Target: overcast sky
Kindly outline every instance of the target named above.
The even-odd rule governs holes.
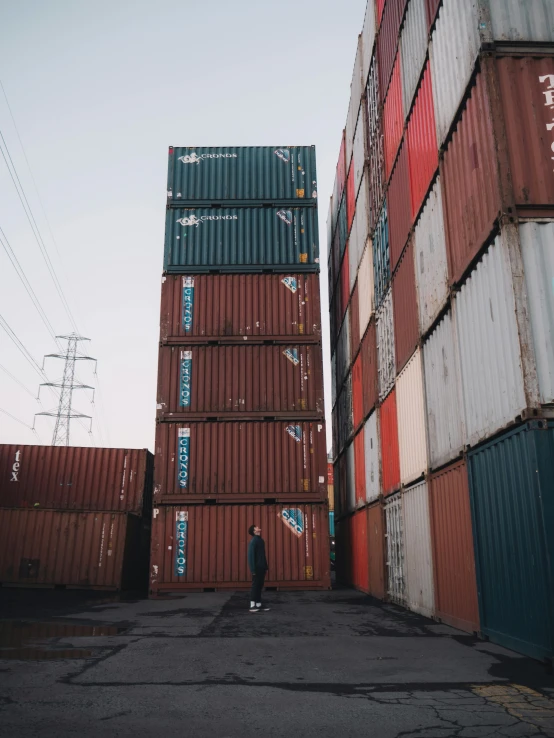
[[[17,125],[16,129],[0,89],[0,128],[39,230],[35,237],[2,156],[0,160],[0,226],[56,335],[73,330],[38,246],[42,239],[80,333],[92,340],[82,348],[98,360],[100,396],[92,407],[87,390],[75,394],[74,407],[93,418],[93,438],[74,421],[71,444],[154,448],[160,284],[163,252],[168,145],[266,145],[315,144],[317,150],[324,338],[326,411],[330,423],[330,373],[326,259],[326,218],[341,134],[346,117],[357,38],[363,24],[365,0],[282,0],[278,3],[249,0],[216,0],[168,2],[100,0],[0,0],[0,76]],[[21,423],[0,412],[0,443],[50,443],[54,421],[44,416],[36,419],[37,438],[30,429],[36,412],[56,408],[56,399],[44,389],[42,407],[33,398],[43,380],[0,327],[0,407]],[[56,353],[57,347],[2,246],[0,246],[0,314],[40,366],[44,354]],[[48,358],[45,368],[50,381],[60,380],[64,363]],[[83,362],[77,373],[84,384],[95,384],[92,367]],[[30,166],[31,174],[18,139],[18,131]]]

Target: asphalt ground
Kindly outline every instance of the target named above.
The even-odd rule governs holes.
[[[202,593],[157,600],[115,597],[98,592],[0,589],[0,735],[12,738],[80,736],[222,738],[271,736],[405,738],[461,738],[554,736],[554,681],[544,665],[441,624],[351,590],[337,589],[331,592],[266,593],[269,612],[249,613],[245,593]]]

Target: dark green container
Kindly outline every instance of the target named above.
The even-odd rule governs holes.
[[[262,207],[234,207],[230,208],[167,208],[166,220],[164,268],[167,272],[188,273],[211,271],[236,272],[261,271],[296,271],[319,272],[319,255],[317,217],[317,209],[312,207],[296,208]]]
[[[554,422],[533,421],[508,432],[468,454],[468,465],[473,523],[476,567],[481,626],[482,632],[496,643],[538,659],[551,659],[554,655]]]
[[[251,147],[170,147],[168,159],[168,197],[171,202],[184,204],[201,201],[208,205],[221,200],[270,202],[313,200],[317,197],[315,146],[260,146]]]

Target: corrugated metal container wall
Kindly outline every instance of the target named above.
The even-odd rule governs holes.
[[[347,117],[346,128],[346,157],[347,171],[350,166],[353,153],[354,140],[356,127],[363,89],[362,84],[362,37],[360,33],[357,42],[357,49],[352,76],[350,100]]]
[[[427,482],[423,481],[403,491],[402,497],[403,507],[404,541],[407,605],[410,610],[417,612],[427,617],[432,617],[435,609],[432,552],[430,528],[429,501]]]
[[[353,443],[355,463],[355,489],[356,507],[364,506],[366,499],[366,480],[365,457],[365,435],[363,429],[355,436]]]
[[[356,280],[358,263],[361,253],[358,238],[358,214],[356,210],[352,228],[349,236],[348,251],[349,273],[349,295],[352,291]]]
[[[367,177],[364,176],[358,196],[354,220],[349,242],[350,278],[350,290],[352,288],[368,237],[369,231],[367,182]]]
[[[356,481],[356,477],[354,445],[352,442],[346,450],[345,454],[346,462],[346,485],[347,489],[346,491],[347,507],[348,511],[354,510],[356,506],[356,491],[355,487]]]
[[[427,52],[427,39],[428,33],[425,0],[411,0],[408,4],[405,23],[401,35],[400,42],[402,69],[403,106],[405,116],[408,117],[413,99],[424,64]]]
[[[351,302],[349,311],[349,315],[351,324],[350,332],[351,342],[351,356],[354,357],[358,350],[360,343],[359,311],[358,285],[356,282],[351,297]]]
[[[331,359],[331,382],[332,398],[332,402],[331,407],[334,408],[336,400],[337,392],[337,387],[336,364],[336,354],[334,354]]]
[[[347,242],[346,246],[340,272],[340,319],[342,320],[348,304],[350,296],[349,269],[349,245]]]
[[[519,0],[489,0],[493,39],[499,41],[523,41],[550,42],[554,41],[554,9],[551,0],[535,0],[531,3],[523,3]]]
[[[396,387],[396,396],[398,423],[398,430],[401,483],[405,485],[426,473],[428,467],[425,404],[422,361],[421,350],[418,348],[397,378]]]
[[[354,141],[353,152],[354,186],[355,192],[357,197],[364,172],[365,164],[368,157],[367,146],[367,122],[364,120],[367,115],[367,106],[363,103],[359,110]]]
[[[433,107],[433,96],[430,67],[427,63],[415,100],[413,109],[408,123],[407,134],[410,179],[411,209],[412,221],[416,217],[428,191],[432,180],[438,168],[438,156]]]
[[[536,360],[541,403],[554,404],[554,288],[554,248],[554,221],[544,222],[526,222],[520,225],[519,231],[530,312],[530,316]]]
[[[170,147],[168,158],[168,197],[174,200],[194,201],[199,200],[271,200],[317,198],[315,146],[243,146],[239,147]]]
[[[415,228],[415,270],[417,286],[419,321],[420,331],[423,336],[427,332],[445,304],[448,297],[448,272],[441,185],[441,179],[439,175],[423,208]]]
[[[462,392],[460,382],[460,373],[456,349],[456,342],[451,312],[448,312],[435,329],[423,347],[424,369],[426,393],[427,424],[429,439],[429,452],[431,468],[437,468],[461,454],[463,447],[462,412]]]
[[[431,476],[430,481],[431,532],[433,547],[433,560],[436,615],[442,620],[457,628],[469,632],[480,632],[473,539],[467,469],[464,461],[460,461]]]
[[[490,106],[483,75],[479,75],[473,88],[441,164],[441,176],[444,200],[444,210],[450,283],[458,282],[472,260],[489,237],[501,208],[498,177],[493,174],[497,171],[497,159],[494,146]]]
[[[339,277],[341,259],[340,242],[340,230],[337,226],[335,232],[333,239],[332,254],[333,272],[335,276],[335,286]],[[338,213],[337,216],[338,219]]]
[[[367,83],[375,41],[376,29],[375,6],[374,0],[367,0],[366,8],[362,33],[362,84],[365,85]]]
[[[385,98],[394,64],[397,50],[400,27],[406,0],[388,0],[386,1],[381,25],[377,39],[377,56],[379,63],[380,83],[380,87]]]
[[[351,164],[347,178],[346,193],[346,202],[347,224],[347,232],[350,233],[355,211],[355,197],[354,168]]]
[[[379,395],[378,364],[377,339],[376,321],[372,319],[362,341],[361,349],[363,380],[363,404],[364,416],[367,416],[377,403]]]
[[[380,448],[378,426],[378,419],[379,411],[377,408],[369,417],[364,427],[365,464],[366,480],[366,502],[372,502],[377,500],[381,492],[380,452]]]
[[[402,508],[402,499],[399,493],[385,503],[387,558],[387,594],[393,602],[404,605],[406,601],[405,559]]]
[[[377,28],[379,29],[380,26],[382,21],[383,12],[386,0],[376,0],[377,16]],[[372,0],[368,0],[368,4],[370,4]]]
[[[369,556],[369,574],[370,594],[379,599],[384,599],[386,594],[385,587],[385,546],[384,523],[384,514],[382,505],[379,503],[368,508],[368,534]]]
[[[360,335],[363,336],[374,310],[373,247],[371,239],[368,237],[359,267],[358,276],[359,310]]]
[[[398,159],[390,180],[387,196],[390,243],[390,251],[391,273],[395,270],[396,266],[407,241],[412,223],[411,213],[410,174],[409,168],[408,145],[405,139],[400,150]]]
[[[427,12],[427,20],[429,31],[434,23],[436,16],[441,0],[425,0]]]
[[[347,214],[347,197],[345,192],[340,206],[338,216],[338,223],[337,228],[339,236],[340,259],[342,259],[347,242],[348,231]]]
[[[209,346],[161,347],[159,357],[157,419],[176,420],[221,413],[240,417],[250,413],[290,417],[322,416],[324,412],[322,359],[321,348],[316,345],[239,345],[232,346]]]
[[[387,206],[385,201],[379,220],[374,233],[373,242],[374,291],[374,302],[376,310],[379,307],[385,295],[391,276],[389,240],[389,231],[387,213]]]
[[[16,444],[0,445],[0,504],[4,507],[31,507],[38,505],[43,508],[53,508],[59,510],[99,510],[123,512],[132,512],[139,515],[150,510],[152,503],[152,479],[153,457],[146,449],[121,449],[60,446],[39,446]]]
[[[551,556],[554,549],[550,536],[554,525],[553,495],[554,491],[554,425],[535,421],[506,434],[470,454],[468,460],[471,502],[474,529],[477,578],[482,632],[493,641],[538,659],[550,659],[554,654],[554,579]]]
[[[394,326],[396,369],[398,374],[412,354],[418,341],[419,335],[417,300],[414,267],[414,256],[413,239],[410,239],[407,246],[400,260],[392,281],[392,289],[394,313]]]
[[[329,513],[329,531],[331,538],[335,538],[335,526],[334,511],[330,506]]]
[[[337,348],[337,378],[340,386],[342,385],[351,363],[350,349],[351,345],[350,336],[350,326],[349,309],[348,309],[338,337]]]
[[[335,521],[335,568],[336,582],[342,585],[351,586],[352,567],[351,556],[351,546],[349,520],[348,517]]]
[[[357,431],[364,418],[363,395],[363,381],[362,360],[363,356],[361,352],[360,352],[352,368],[352,388],[353,410],[353,424],[354,432]]]
[[[292,336],[301,336],[307,339],[321,340],[321,311],[319,278],[318,274],[249,274],[181,276],[169,275],[162,278],[160,341],[164,342],[201,341],[211,338],[231,338],[257,336],[273,340],[286,339]]]
[[[396,390],[393,390],[382,404],[380,410],[380,419],[381,455],[383,494],[388,495],[395,491],[400,485],[400,472],[398,427],[396,394]]]
[[[350,438],[353,432],[353,416],[352,393],[352,375],[350,372],[343,386],[339,400],[339,453],[341,452]]]
[[[464,410],[465,432],[464,442],[468,445],[475,445],[513,421],[526,407],[526,396],[523,376],[509,253],[502,237],[498,236],[454,299],[454,316],[459,348]]]
[[[392,75],[391,82],[385,101],[383,111],[384,144],[385,166],[385,180],[388,181],[395,161],[397,152],[402,138],[404,123],[404,114],[402,102],[402,89],[400,51],[397,56]]]
[[[343,196],[346,180],[346,176],[347,172],[346,167],[346,134],[343,129],[341,140],[341,143],[337,165],[337,208],[339,207]]]
[[[374,56],[370,69],[366,91],[368,116],[369,186],[369,215],[370,233],[375,228],[384,196],[384,145],[381,114],[381,105],[376,58]]]
[[[335,508],[338,515],[342,515],[347,511],[346,498],[346,456],[343,454],[335,464],[335,481],[336,485],[335,490]],[[337,527],[337,540],[338,538],[338,525]]]
[[[294,504],[290,507],[275,505],[172,506],[156,508],[153,523],[150,574],[150,593],[155,596],[166,592],[204,588],[227,589],[250,589],[252,579],[247,562],[248,528],[252,523],[260,526],[264,532],[269,569],[266,579],[266,586],[295,589],[330,589],[329,560],[329,525],[326,504]]]
[[[280,271],[293,268],[298,271],[317,271],[319,262],[319,249],[317,223],[317,212],[315,208],[299,208],[257,207],[247,208],[228,207],[224,208],[179,208],[167,210],[164,261],[164,269],[169,272],[204,270],[209,267],[220,270],[248,271],[258,267],[276,267]]]
[[[31,509],[0,509],[0,581],[4,584],[14,584],[31,587],[41,585],[117,590],[124,588],[139,588],[145,586],[148,566],[149,528],[141,518],[121,512],[78,512]]]
[[[354,514],[349,520],[349,529],[352,552],[351,553],[351,583],[355,588],[369,594],[369,560],[368,537],[368,514],[366,508]]]
[[[378,367],[379,387],[379,399],[383,400],[393,386],[396,375],[395,346],[394,332],[393,301],[392,291],[390,288],[386,297],[377,314],[376,326],[377,330]]]
[[[244,502],[245,498],[286,500],[299,497],[325,499],[326,444],[324,423],[293,422],[219,422],[159,423],[156,428],[156,455],[154,496],[155,504],[222,498],[227,502]]]

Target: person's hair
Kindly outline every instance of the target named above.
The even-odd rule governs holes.
[[[256,526],[253,524],[248,528],[248,532],[250,536],[254,536],[255,535],[254,531]]]

